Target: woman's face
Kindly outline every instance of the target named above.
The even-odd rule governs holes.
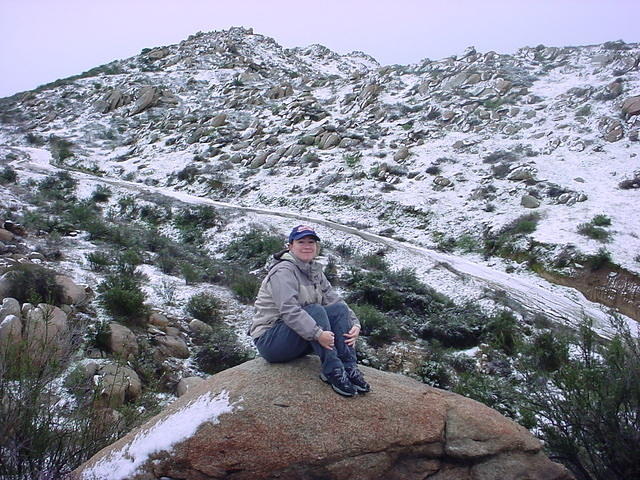
[[[309,262],[314,259],[317,253],[317,243],[315,239],[311,237],[304,237],[300,239],[294,240],[289,246],[290,252],[294,254],[297,258],[304,262]]]

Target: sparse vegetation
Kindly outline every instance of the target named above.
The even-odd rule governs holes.
[[[237,263],[247,269],[255,269],[264,266],[268,258],[273,254],[284,248],[284,240],[279,236],[273,235],[254,227],[247,232],[241,235],[230,243],[227,248],[224,255],[226,259]]]
[[[195,361],[202,371],[209,374],[214,374],[245,362],[254,357],[253,352],[249,351],[239,342],[235,333],[229,328],[223,325],[218,325],[210,335],[206,339],[195,355]]]
[[[97,290],[100,294],[99,301],[108,313],[115,319],[132,324],[141,324],[146,318],[148,314],[148,308],[144,303],[146,297],[141,288],[139,277],[128,272],[110,274],[103,282],[98,285]]]
[[[190,298],[187,303],[185,309],[189,315],[210,325],[214,325],[220,322],[220,301],[211,293],[204,292],[195,295]]]
[[[0,185],[8,184],[12,183],[16,183],[18,177],[17,173],[13,168],[9,166],[5,166],[0,172]]]

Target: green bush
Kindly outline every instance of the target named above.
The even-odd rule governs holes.
[[[601,214],[597,214],[599,215],[594,216],[591,222],[593,225],[601,227],[604,226],[610,226],[611,224],[611,219],[607,215]]]
[[[51,136],[49,140],[50,145],[53,158],[58,162],[61,162],[68,158],[74,156],[72,151],[73,143],[65,139],[54,136]]]
[[[231,289],[240,301],[246,304],[252,304],[256,298],[261,284],[261,281],[255,276],[247,273],[236,275],[230,286]]]
[[[273,235],[254,227],[247,232],[243,234],[238,238],[230,243],[225,252],[224,258],[231,261],[237,262],[243,267],[247,269],[254,269],[262,267],[271,255],[283,249],[284,245],[283,239],[279,236]]]
[[[0,172],[0,184],[16,183],[18,177],[16,172],[13,168],[9,166],[5,166]]]
[[[144,302],[146,297],[140,286],[139,279],[133,275],[126,273],[111,274],[102,282],[98,285],[97,290],[99,293],[99,301],[108,313],[115,319],[130,323],[138,324],[142,323],[148,314],[148,309]]]
[[[458,379],[452,390],[454,392],[480,402],[496,410],[502,414],[512,419],[522,421],[522,415],[520,414],[521,402],[521,397],[518,391],[518,381],[512,377],[508,377],[480,374],[475,372],[460,374]],[[534,425],[523,423],[524,425],[530,428]]]
[[[604,242],[608,241],[610,237],[610,233],[605,229],[597,226],[592,223],[584,223],[578,225],[577,229],[578,233],[579,233],[593,239]]]
[[[623,321],[613,320],[615,334],[610,341],[600,342],[591,324],[587,322],[582,325],[580,335],[570,348],[575,353],[551,373],[533,369],[526,371],[526,385],[524,398],[538,422],[537,427],[542,434],[547,449],[551,456],[562,459],[564,464],[569,464],[585,478],[596,480],[619,480],[637,478],[640,471],[640,434],[640,340],[631,333]]]
[[[569,348],[567,340],[558,336],[558,334],[551,331],[544,331],[536,335],[533,339],[532,343],[528,345],[526,350],[528,361],[538,370],[544,372],[554,372],[569,361]]]
[[[456,247],[466,253],[470,253],[478,250],[479,246],[479,243],[477,239],[471,235],[467,234],[463,234],[455,240]]]
[[[192,285],[200,281],[202,277],[202,272],[191,263],[182,263],[180,266],[180,270],[183,277],[187,285]]]
[[[371,270],[375,270],[385,272],[389,270],[389,264],[382,253],[380,251],[375,253],[369,254],[359,257],[358,262],[363,268]]]
[[[206,373],[210,374],[214,374],[245,362],[253,358],[253,352],[244,347],[238,340],[236,334],[229,328],[223,325],[218,325],[210,335],[206,339],[204,343],[195,354],[195,361],[199,368]]]
[[[175,227],[180,231],[184,242],[192,244],[198,244],[203,242],[203,235],[206,230],[218,226],[222,224],[221,217],[214,208],[205,206],[191,207],[182,209],[174,215],[173,219]]]
[[[415,371],[415,375],[424,383],[433,387],[443,389],[449,389],[452,382],[452,377],[450,372],[446,365],[439,358],[431,358],[428,356]]]
[[[9,287],[4,296],[15,298],[21,303],[46,303],[56,305],[61,305],[63,298],[62,288],[57,283],[55,279],[56,272],[35,264],[26,263],[22,264],[16,264],[10,267],[5,274],[9,282]]]
[[[374,306],[367,304],[362,305],[353,305],[353,310],[360,322],[362,327],[361,334],[367,337],[368,342],[374,346],[380,346],[387,343],[390,343],[397,339],[399,330],[394,319],[377,310]]]
[[[110,256],[103,252],[96,251],[86,254],[85,257],[89,264],[90,270],[97,272],[102,272],[107,270],[112,264],[113,266],[113,261]]]
[[[91,200],[96,203],[100,203],[107,202],[112,195],[112,192],[110,188],[104,185],[99,184],[92,193]]]
[[[485,337],[490,345],[494,348],[501,351],[510,356],[514,356],[521,347],[523,341],[521,332],[516,317],[510,312],[505,310],[488,320],[485,330]]]
[[[78,182],[66,171],[60,171],[45,178],[38,183],[37,187],[39,194],[49,201],[58,200],[67,203],[71,203],[75,202],[75,190]]]
[[[220,312],[220,302],[213,294],[206,292],[193,295],[188,301],[185,307],[186,310],[189,315],[208,324],[213,325],[221,321]]]
[[[484,330],[486,319],[478,310],[471,305],[458,306],[452,303],[449,303],[436,310],[428,317],[421,320],[417,327],[418,333],[422,338],[430,340],[436,340],[446,347],[465,348],[469,348],[478,345],[480,339]]]

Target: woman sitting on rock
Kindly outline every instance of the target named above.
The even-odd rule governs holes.
[[[286,362],[312,352],[319,356],[322,364],[321,379],[329,384],[339,394],[350,397],[358,393],[367,393],[371,388],[356,365],[355,344],[361,329],[358,318],[335,291],[322,271],[322,265],[314,260],[319,251],[319,238],[313,228],[301,224],[293,229],[288,240],[288,249],[275,254],[267,274],[260,287],[255,304],[256,314],[249,332],[261,356],[269,362]]]

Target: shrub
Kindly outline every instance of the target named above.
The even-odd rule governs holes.
[[[366,305],[354,305],[353,310],[360,322],[362,329],[361,334],[367,337],[368,342],[374,346],[380,346],[384,344],[392,342],[397,338],[399,330],[393,318],[390,317],[379,311],[372,305],[364,304]]]
[[[16,172],[13,168],[9,166],[5,166],[0,172],[0,184],[16,183],[18,177]]]
[[[230,286],[231,289],[239,300],[246,304],[252,304],[256,298],[261,284],[261,281],[254,275],[244,273],[236,275]]]
[[[355,168],[359,163],[361,159],[361,153],[357,152],[358,153],[350,154],[345,154],[343,158],[347,166],[351,168]]]
[[[61,305],[63,298],[63,294],[61,286],[55,280],[56,272],[35,264],[26,263],[22,264],[16,264],[10,267],[5,274],[8,281],[8,289],[4,296],[14,298],[21,303],[46,303],[56,305]]]
[[[89,264],[90,270],[97,272],[101,272],[107,270],[113,263],[113,262],[109,255],[98,251],[88,253],[85,257]]]
[[[70,203],[75,201],[75,196],[74,194],[77,182],[68,172],[62,171],[49,176],[39,182],[37,186],[39,192],[46,200],[58,200]]]
[[[92,201],[98,203],[107,202],[111,196],[112,192],[110,188],[106,186],[99,184],[92,193],[91,197]]]
[[[111,316],[118,320],[133,323],[141,323],[148,313],[148,309],[144,303],[146,297],[140,286],[138,278],[133,275],[127,273],[111,274],[102,282],[98,285],[97,289],[100,294],[99,301]]]
[[[51,136],[49,140],[51,148],[52,156],[57,162],[61,162],[68,158],[73,156],[73,153],[71,149],[73,147],[73,143],[65,139],[54,136]]]
[[[264,266],[269,256],[281,250],[284,246],[282,238],[279,236],[269,234],[254,227],[229,244],[224,255],[225,259],[237,262],[242,266],[248,269],[255,269]]]
[[[511,312],[505,310],[490,319],[486,326],[485,333],[487,340],[492,347],[505,353],[510,356],[515,355],[520,348],[522,343],[521,333],[518,324],[517,320]]]
[[[389,270],[389,264],[385,258],[383,254],[385,252],[376,252],[376,253],[364,255],[359,258],[359,263],[363,268],[385,272]]]
[[[569,349],[567,340],[550,331],[545,331],[536,335],[526,349],[527,356],[529,360],[537,370],[545,372],[553,372],[569,361]]]
[[[61,402],[59,388],[63,373],[72,355],[79,347],[81,326],[72,323],[64,336],[56,336],[55,341],[48,341],[38,347],[39,362],[28,354],[24,344],[14,344],[0,350],[0,442],[0,477],[8,479],[61,479],[99,450],[115,440],[117,436],[116,427],[110,422],[106,422],[91,404],[67,402]]]
[[[196,283],[201,280],[202,275],[200,271],[191,263],[185,262],[180,265],[180,270],[183,277],[187,285],[192,285]]]
[[[625,323],[614,319],[612,324],[615,334],[610,341],[600,343],[591,324],[587,321],[582,325],[579,337],[574,341],[571,350],[576,352],[557,369],[550,373],[531,370],[526,371],[526,397],[527,405],[538,420],[538,426],[550,454],[570,465],[585,478],[596,480],[620,480],[638,477],[640,470],[640,458],[637,454],[640,446],[640,340],[632,335]]]
[[[596,226],[592,223],[584,223],[578,225],[577,231],[581,234],[589,237],[590,238],[604,242],[608,240],[610,236],[609,232],[603,228]]]
[[[194,244],[198,244],[204,242],[203,234],[206,230],[221,225],[221,218],[214,208],[203,206],[194,208],[192,207],[181,209],[173,218],[175,227],[181,232],[182,240],[187,243]]]
[[[589,266],[592,271],[598,270],[611,263],[611,254],[605,247],[601,247],[596,254],[586,256],[584,260]]]
[[[521,420],[519,413],[521,402],[521,398],[517,390],[517,381],[510,377],[504,377],[474,373],[462,373],[452,390],[456,393],[478,401],[496,410],[502,414],[514,420]]]
[[[188,301],[185,307],[188,314],[197,319],[212,325],[220,321],[220,301],[211,293],[204,292],[193,295]]]
[[[604,226],[610,226],[611,224],[611,219],[607,215],[601,214],[597,214],[599,215],[594,216],[591,222],[593,225],[601,227]]]
[[[462,306],[458,306],[450,302],[445,305],[442,305],[429,316],[421,321],[417,328],[421,337],[430,340],[436,340],[446,347],[465,348],[469,348],[478,345],[481,336],[483,332],[486,320],[482,314],[475,308],[470,305]]]
[[[520,234],[528,234],[534,232],[540,219],[540,214],[536,212],[528,214],[526,214],[519,217],[517,219],[506,226],[503,231],[517,235]]]
[[[214,330],[207,338],[195,355],[195,361],[199,368],[206,373],[210,374],[214,374],[245,362],[253,358],[253,352],[248,350],[238,341],[237,336],[231,329],[223,325],[219,325]]]
[[[471,235],[467,234],[462,234],[455,242],[456,246],[464,252],[469,253],[476,251],[479,247],[479,243],[477,239]]]

